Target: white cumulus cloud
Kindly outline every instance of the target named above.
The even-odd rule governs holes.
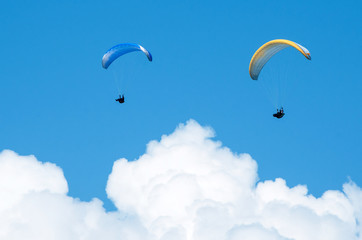
[[[5,149],[0,155],[0,194],[1,198],[0,205],[0,211],[7,209],[16,204],[26,193],[47,191],[53,193],[65,194],[68,190],[68,186],[61,169],[53,164],[48,162],[44,164],[36,160],[35,156],[20,156],[13,152]]]
[[[107,213],[102,206],[103,203],[99,199],[94,199],[90,202],[83,202],[77,199],[67,196],[68,186],[61,169],[54,164],[50,163],[41,163],[33,156],[20,156],[9,150],[4,150],[0,155],[0,240],[47,240],[51,239],[58,240],[77,240],[81,239],[88,240],[111,239],[130,239],[147,239],[147,233],[143,227],[138,223],[137,217],[130,217],[126,219],[119,213]]]
[[[257,164],[248,154],[236,154],[219,142],[212,140],[214,133],[211,128],[201,126],[192,119],[185,124],[181,124],[172,134],[162,136],[161,141],[151,141],[147,146],[146,152],[133,162],[122,158],[115,162],[106,187],[107,194],[119,211],[107,212],[102,206],[102,202],[95,198],[91,201],[87,202],[67,196],[67,184],[62,171],[58,166],[50,163],[41,163],[33,156],[20,156],[8,149],[0,153],[0,239],[84,239],[175,240],[265,240],[361,240],[362,202],[362,189],[352,182],[344,183],[342,191],[326,191],[319,199],[309,194],[306,186],[289,187],[285,180],[278,178],[262,182],[258,181]]]
[[[136,213],[149,232],[159,239],[169,239],[171,235],[176,239],[214,240],[227,239],[267,239],[276,239],[315,240],[359,239],[360,227],[358,223],[361,216],[361,189],[352,183],[344,184],[344,192],[336,191],[326,191],[320,199],[308,194],[307,188],[301,185],[291,188],[287,186],[285,180],[279,178],[270,181],[258,182],[257,173],[257,163],[247,154],[235,154],[218,142],[211,139],[214,135],[213,129],[202,127],[195,121],[191,120],[185,125],[181,124],[171,135],[163,135],[160,141],[152,141],[148,144],[146,153],[134,162],[122,159],[115,162],[107,184],[107,193],[119,210]]]

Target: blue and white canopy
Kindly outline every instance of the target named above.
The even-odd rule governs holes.
[[[136,51],[142,51],[147,57],[149,61],[152,61],[152,56],[150,52],[140,45],[139,44],[127,43],[123,43],[112,47],[105,53],[102,59],[102,64],[103,68],[107,69],[113,61],[114,61],[121,56],[128,53]]]

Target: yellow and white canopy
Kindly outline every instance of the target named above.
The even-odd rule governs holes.
[[[308,60],[311,60],[310,52],[306,48],[299,44],[289,40],[280,39],[276,39],[268,42],[261,46],[255,53],[252,58],[250,62],[249,69],[249,73],[251,77],[253,80],[257,80],[260,73],[265,64],[269,61],[270,58],[280,51],[290,46],[293,47],[303,54]]]

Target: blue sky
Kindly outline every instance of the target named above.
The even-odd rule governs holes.
[[[298,2],[274,1],[174,1],[36,1],[6,1],[0,9],[2,35],[1,43],[0,76],[2,84],[0,98],[0,149],[10,149],[22,155],[34,154],[38,160],[53,162],[62,168],[69,185],[69,195],[85,200],[98,196],[109,210],[114,206],[106,199],[105,186],[114,161],[122,157],[132,160],[144,153],[147,143],[173,131],[178,124],[192,119],[215,130],[217,139],[234,152],[250,154],[258,162],[260,180],[283,177],[290,186],[306,184],[311,193],[318,196],[328,189],[339,189],[350,178],[361,187],[362,96],[361,49],[362,32],[361,1]],[[285,106],[287,115],[279,121],[270,116],[275,111],[262,89],[248,76],[248,65],[253,54],[263,43],[276,38],[290,39],[310,49],[312,61],[308,62],[296,51],[286,56],[286,61],[293,61],[294,71],[290,80],[291,86]],[[138,71],[127,81],[126,104],[120,105],[113,101],[117,95],[111,73],[101,68],[101,56],[112,46],[122,42],[133,42],[141,44],[151,52],[154,59],[150,64],[144,56],[135,56]]]

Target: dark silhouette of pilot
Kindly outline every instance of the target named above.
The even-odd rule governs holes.
[[[124,100],[124,95],[119,95],[119,98],[114,100],[117,101],[122,104],[122,103],[126,102]]]
[[[277,113],[273,114],[273,117],[275,117],[279,119],[283,117],[285,114],[282,106],[280,110],[278,109],[277,108]]]

